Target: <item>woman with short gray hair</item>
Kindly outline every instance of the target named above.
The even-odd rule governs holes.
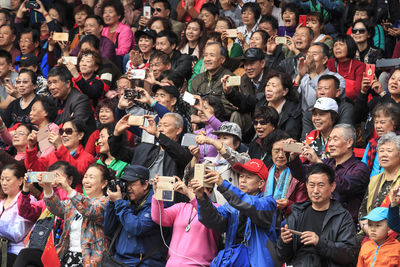
[[[389,193],[394,187],[398,187],[400,184],[400,137],[391,132],[383,135],[378,141],[377,148],[378,157],[380,166],[384,168],[383,172],[371,178],[366,195],[364,197],[359,212],[359,219],[367,215],[370,211],[376,207],[388,207],[390,204]],[[360,225],[365,234],[368,235],[368,226],[366,220],[360,221]]]

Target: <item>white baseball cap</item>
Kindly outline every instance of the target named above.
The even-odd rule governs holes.
[[[338,107],[337,103],[334,99],[326,97],[322,97],[317,99],[312,110],[317,109],[324,111],[329,111],[331,110],[336,112],[337,114],[338,112]]]

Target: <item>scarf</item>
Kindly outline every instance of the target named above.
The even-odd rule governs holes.
[[[292,176],[289,168],[287,166],[286,168],[280,175],[276,186],[274,191],[274,183],[275,179],[274,177],[276,169],[276,165],[274,164],[271,168],[268,175],[267,185],[266,188],[264,192],[264,196],[271,195],[273,195],[274,199],[277,200],[282,199],[287,197],[287,193],[292,179]]]
[[[372,138],[369,144],[367,155],[367,163],[370,170],[372,170],[373,165],[375,157],[376,157],[377,149],[377,142],[379,138]]]

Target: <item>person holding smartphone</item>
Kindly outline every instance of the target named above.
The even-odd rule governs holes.
[[[0,50],[0,105],[0,109],[4,109],[14,100],[18,97],[18,93],[15,87],[16,81],[17,76],[18,78],[18,72],[13,71],[12,64],[12,57],[10,53],[4,50]]]

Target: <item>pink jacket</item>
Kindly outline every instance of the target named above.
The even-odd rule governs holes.
[[[197,201],[195,197],[188,203],[178,203],[164,210],[163,201],[157,201],[153,195],[151,207],[151,215],[154,222],[160,225],[160,213],[159,204],[161,209],[161,222],[163,227],[174,227],[170,244],[169,257],[166,267],[178,266],[182,267],[187,266],[195,266],[194,262],[188,259],[175,255],[176,252],[180,253],[189,258],[192,258],[202,265],[209,266],[211,262],[217,255],[217,245],[219,238],[219,233],[210,229],[206,228],[203,224],[199,222],[197,212],[193,208],[197,209]],[[186,232],[185,229],[187,226],[190,220],[190,230]],[[171,253],[171,249],[174,253]]]
[[[129,53],[133,45],[134,40],[132,31],[129,26],[120,22],[116,30],[116,34],[114,40],[112,40],[116,47],[116,55],[119,56],[124,56],[124,55]],[[108,36],[110,32],[110,27],[104,27],[102,31],[102,35],[108,38]]]
[[[17,202],[18,206],[18,215],[30,221],[35,222],[40,216],[42,212],[46,209],[46,205],[43,198],[35,202],[31,202],[31,199],[30,194],[26,195],[22,194],[19,194]],[[56,187],[54,188],[53,189],[55,194],[62,200],[66,200],[68,199],[68,195],[66,191],[60,188]]]

